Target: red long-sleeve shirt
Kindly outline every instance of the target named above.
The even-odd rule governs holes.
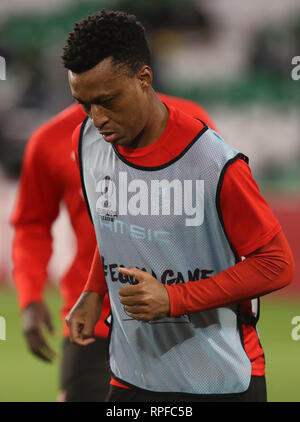
[[[12,225],[16,228],[13,246],[14,279],[18,292],[20,308],[24,309],[30,303],[42,300],[47,274],[47,266],[52,253],[52,238],[51,231],[52,225],[58,215],[60,202],[65,202],[77,242],[77,251],[71,266],[61,280],[60,287],[63,299],[62,318],[66,316],[80,295],[88,277],[96,242],[93,228],[88,216],[82,195],[79,173],[74,161],[74,154],[72,148],[72,134],[77,125],[82,122],[86,116],[80,105],[76,104],[69,107],[42,126],[33,134],[27,145],[16,204],[11,220]],[[213,123],[204,109],[192,102],[158,94],[169,104],[176,104],[184,111],[198,117],[213,128]],[[108,298],[105,298],[102,315],[99,322],[95,328],[95,335],[104,337],[108,336],[108,328],[103,322],[109,311]],[[64,323],[64,335],[68,335],[68,328]]]
[[[92,225],[87,215],[81,189],[80,179],[74,158],[71,139],[74,128],[85,118],[85,114],[80,106],[76,104],[69,107],[38,129],[32,136],[26,149],[16,205],[10,222],[15,226],[15,233],[13,245],[14,279],[18,292],[20,306],[22,310],[29,304],[36,301],[41,301],[47,277],[47,266],[52,253],[52,236],[51,231],[52,225],[59,213],[59,208],[61,201],[65,203],[76,238],[77,244],[76,254],[71,266],[61,280],[60,287],[63,300],[62,317],[65,317],[77,299],[87,278],[95,246],[95,237]],[[107,298],[105,299],[102,317],[96,327],[95,332],[96,336],[107,336],[109,330],[103,320],[109,311]],[[69,333],[64,324],[64,335]]]

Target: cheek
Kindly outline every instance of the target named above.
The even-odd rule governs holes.
[[[136,102],[131,110],[131,121],[133,124],[135,126],[140,128],[144,126],[146,120],[145,118],[146,112],[145,114],[145,109],[143,105]]]
[[[143,114],[140,109],[136,106],[134,105],[133,107],[127,108],[126,112],[123,117],[122,120],[124,122],[124,126],[131,132],[135,133],[140,131],[143,127],[144,118]]]
[[[144,128],[145,127],[144,118],[143,114],[139,112],[139,114],[136,109],[134,114],[133,112],[132,118],[130,124],[130,129],[133,136],[136,137]]]
[[[118,109],[115,110],[114,117],[115,121],[119,123],[126,131],[126,132],[132,136],[135,136],[144,128],[146,120],[145,117],[145,108],[142,102],[139,97],[135,95],[119,104]]]

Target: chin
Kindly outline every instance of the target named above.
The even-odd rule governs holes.
[[[122,140],[121,140],[118,139],[111,144],[115,147],[116,147],[120,145],[123,145]]]
[[[121,138],[119,139],[114,142],[114,146],[117,146],[130,147],[130,141]]]

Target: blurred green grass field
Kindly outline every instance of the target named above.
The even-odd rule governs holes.
[[[0,315],[6,319],[6,341],[0,341],[0,402],[56,402],[59,381],[58,380],[60,357],[56,359],[55,363],[49,364],[42,362],[30,354],[25,343],[21,330],[20,314],[16,304],[16,293],[12,290],[0,289]],[[275,300],[270,296],[261,299],[261,318],[258,326],[262,345],[265,351],[267,367],[268,401],[277,402],[300,402],[300,342],[292,339],[291,332],[294,327],[291,323],[293,317],[300,314],[299,297],[292,300],[282,299],[277,296]],[[61,323],[59,317],[59,309],[61,305],[61,300],[59,294],[53,290],[46,292],[46,301],[52,313],[57,335],[55,339],[47,335],[49,342],[58,353],[60,353],[61,339]]]

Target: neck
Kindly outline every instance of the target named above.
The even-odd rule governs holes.
[[[144,128],[141,132],[133,141],[130,147],[135,148],[140,148],[145,147],[155,142],[163,133],[167,125],[169,112],[166,106],[160,100],[153,89],[149,95],[150,96],[149,101],[150,105],[149,110],[149,117],[147,122]]]

